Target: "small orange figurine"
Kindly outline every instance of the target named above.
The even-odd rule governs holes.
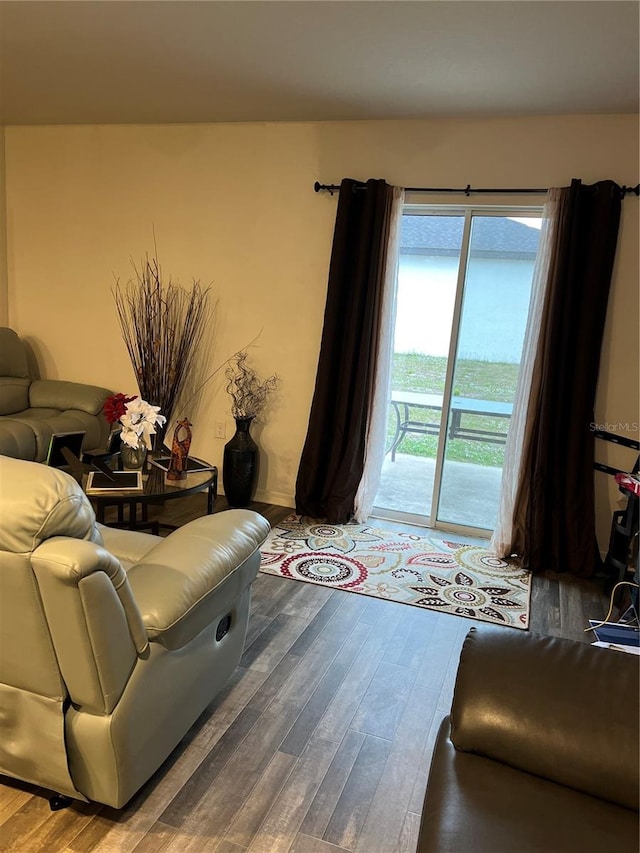
[[[171,454],[168,471],[165,477],[169,480],[182,480],[187,478],[187,467],[188,457],[192,436],[191,429],[192,425],[186,417],[185,419],[178,421],[173,437]]]

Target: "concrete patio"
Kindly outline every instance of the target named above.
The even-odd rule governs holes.
[[[446,461],[441,488],[439,520],[443,522],[492,530],[496,519],[502,472],[501,468],[458,462]],[[384,461],[381,479],[374,510],[390,510],[426,516],[430,514],[436,460],[398,453],[393,463],[388,455]]]

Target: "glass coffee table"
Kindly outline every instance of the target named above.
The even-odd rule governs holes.
[[[216,467],[208,467],[204,470],[189,471],[185,480],[167,480],[166,471],[147,461],[142,470],[142,489],[134,491],[109,491],[98,494],[92,493],[87,495],[95,509],[97,521],[106,525],[106,510],[111,507],[117,507],[117,522],[110,521],[109,526],[137,530],[150,529],[153,534],[158,534],[160,527],[176,529],[172,526],[148,520],[148,506],[155,504],[161,504],[168,500],[178,499],[203,491],[207,491],[207,514],[212,514],[217,494],[218,471]],[[209,465],[201,460],[193,459],[203,465]],[[83,480],[83,487],[86,486],[86,476]]]

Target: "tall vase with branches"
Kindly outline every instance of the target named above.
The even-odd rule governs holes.
[[[268,397],[276,388],[279,378],[275,375],[263,380],[259,378],[255,370],[247,364],[248,353],[244,349],[231,358],[225,373],[227,380],[227,389],[232,401],[232,411],[236,424],[236,433],[225,446],[223,460],[223,482],[226,498],[231,507],[243,507],[248,505],[254,495],[259,471],[259,449],[249,432],[252,421],[263,412]]]
[[[164,281],[156,253],[153,257],[147,256],[138,266],[132,261],[135,277],[122,286],[117,280],[113,291],[121,330],[133,367],[141,396],[168,415],[167,423],[158,431],[158,444],[161,445],[181,392],[197,361],[203,345],[203,335],[211,316],[209,301],[210,288],[203,288],[196,279],[189,291],[171,280]]]

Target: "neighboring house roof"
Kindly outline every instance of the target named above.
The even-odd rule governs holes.
[[[471,238],[471,257],[478,257],[510,259],[535,259],[540,231],[537,229],[505,217],[480,216],[473,219]],[[422,254],[436,256],[458,256],[460,251],[464,221],[462,216],[405,214],[402,219],[400,243],[400,252],[407,254]]]

